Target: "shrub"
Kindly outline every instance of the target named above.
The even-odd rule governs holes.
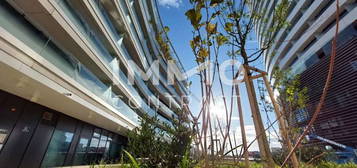
[[[162,123],[155,117],[150,117],[146,115],[142,116],[140,127],[133,130],[128,133],[128,145],[127,149],[130,154],[140,163],[141,167],[167,167],[171,168],[178,167],[192,167],[191,162],[189,155],[192,134],[193,134],[189,126],[189,121],[183,112],[179,111],[176,114],[179,116],[173,120],[171,125]]]

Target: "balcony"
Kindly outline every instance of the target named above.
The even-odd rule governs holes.
[[[2,17],[7,19],[1,19],[0,25],[3,28],[22,42],[28,46],[34,51],[61,71],[62,71],[64,75],[71,78],[76,83],[84,87],[87,90],[82,90],[83,93],[90,92],[95,95],[94,99],[99,99],[105,102],[104,106],[108,106],[113,107],[108,109],[114,110],[115,113],[119,113],[123,115],[134,123],[138,123],[138,115],[131,109],[121,99],[113,97],[121,97],[112,91],[111,86],[107,84],[102,81],[97,77],[84,65],[68,52],[62,49],[49,37],[44,34],[37,29],[30,23],[17,15],[8,13],[3,13]],[[45,64],[44,64],[44,66],[50,66]]]

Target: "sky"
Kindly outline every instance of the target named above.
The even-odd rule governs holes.
[[[195,58],[190,47],[189,42],[192,38],[192,27],[184,14],[187,10],[191,8],[191,5],[188,0],[158,0],[159,6],[159,11],[164,25],[169,27],[171,29],[168,33],[170,39],[178,55],[186,70],[189,70],[196,67]],[[255,132],[253,122],[250,111],[249,103],[247,97],[245,86],[241,85],[240,87],[245,127],[248,142],[252,141],[255,137]],[[190,90],[191,92],[191,98],[190,109],[194,114],[198,114],[200,107],[200,100],[195,98],[199,98],[201,94],[200,89],[201,91],[199,77],[200,76],[196,75],[187,79],[192,82]],[[241,133],[239,125],[239,120],[238,113],[235,109],[232,120],[232,131],[235,135],[238,143],[241,143]],[[225,115],[223,99],[218,99],[211,108],[212,114],[219,118]],[[276,136],[271,129],[272,135],[270,136],[271,142],[271,147],[279,147],[280,145]],[[255,49],[253,48],[258,48],[258,43],[254,38],[248,42],[248,48]],[[262,59],[252,64],[254,66],[261,69],[265,68]],[[218,84],[214,84],[213,90],[215,90],[215,96],[221,96],[220,92],[220,88]],[[224,90],[226,95],[230,94],[231,85],[224,85]],[[258,146],[255,142],[250,149],[252,151],[258,151]],[[265,113],[261,113],[264,124],[266,124],[267,118]],[[270,119],[274,121],[276,115],[268,114]],[[278,128],[276,124],[274,128]],[[226,53],[220,53],[223,55]],[[227,105],[230,105],[229,101]]]

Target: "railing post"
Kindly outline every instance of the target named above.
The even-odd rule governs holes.
[[[263,74],[263,78],[265,85],[270,97],[271,101],[273,105],[276,116],[278,119],[278,120],[280,131],[281,137],[282,135],[284,145],[288,145],[287,146],[288,151],[292,151],[293,147],[291,142],[288,136],[287,128],[288,128],[286,123],[285,116],[283,116],[282,112],[281,112],[277,103],[274,96],[273,91],[266,76],[266,74]],[[297,168],[299,167],[298,160],[295,153],[293,153],[291,159],[292,164],[293,168]]]
[[[246,87],[250,105],[252,115],[256,133],[262,161],[263,161],[263,167],[266,168],[271,168],[275,167],[274,161],[272,157],[272,155],[270,151],[269,146],[265,132],[265,131],[261,116],[260,114],[255,92],[254,85],[250,77],[251,77],[251,72],[249,67],[243,64],[244,68],[244,79]]]

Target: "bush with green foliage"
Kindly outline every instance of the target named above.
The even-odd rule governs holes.
[[[193,133],[189,126],[190,121],[184,113],[178,110],[177,114],[177,118],[173,119],[172,124],[166,124],[161,122],[155,117],[153,118],[146,115],[142,116],[139,127],[133,130],[128,133],[128,145],[127,149],[130,154],[140,163],[141,167],[168,167],[172,168],[177,167],[192,167],[190,157],[189,158],[190,147],[192,140],[191,140]]]

